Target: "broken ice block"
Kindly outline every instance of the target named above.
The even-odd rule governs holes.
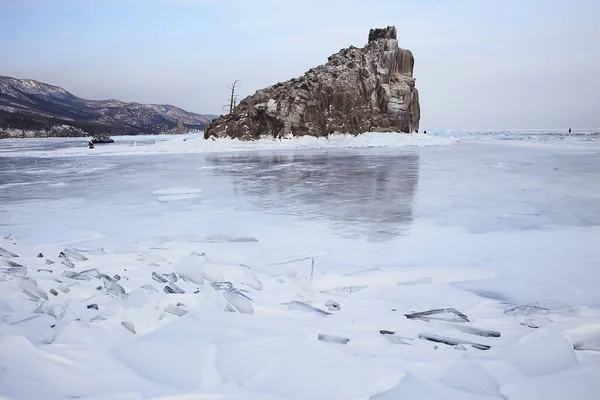
[[[253,272],[250,267],[246,266],[247,265],[240,264],[240,266],[245,273],[246,273],[246,278],[243,283],[252,288],[256,290],[262,290],[263,286],[263,284]]]
[[[192,282],[198,285],[204,285],[204,264],[206,261],[204,254],[192,253],[193,254],[182,257],[177,263],[174,268],[180,276],[184,279]]]
[[[0,265],[5,265],[9,267],[24,268],[24,266],[16,262],[10,260],[6,258],[0,258]]]
[[[600,337],[596,337],[594,338],[588,338],[574,343],[573,348],[576,350],[581,350],[596,351],[600,352]]]
[[[117,274],[116,274],[112,277],[117,281],[121,280],[121,277]]]
[[[81,249],[73,249],[79,252],[84,252],[93,255],[105,255],[106,253],[106,252],[103,248],[100,248],[96,249],[91,249],[87,250]]]
[[[470,322],[466,315],[461,313],[453,308],[444,308],[442,309],[435,309],[422,312],[413,313],[409,314],[405,314],[406,318],[410,319],[433,320],[437,320],[453,322]]]
[[[346,344],[351,340],[348,338],[338,336],[322,334],[318,334],[318,340],[321,341],[332,343],[337,343],[345,345]]]
[[[18,286],[24,293],[34,300],[38,300],[41,298],[48,300],[48,296],[45,291],[41,290],[35,283],[35,280],[24,279],[19,280]]]
[[[176,293],[173,289],[168,286],[165,286],[164,289],[163,289],[165,293],[170,294],[176,294]]]
[[[226,303],[224,310],[224,311],[229,312],[236,312],[236,310],[230,303]]]
[[[70,258],[80,261],[84,261],[88,260],[88,258],[80,253],[74,250],[67,248],[66,247],[63,251],[64,254]]]
[[[42,253],[38,253],[37,257],[39,258],[43,258],[44,257]]]
[[[72,261],[67,258],[66,258],[60,263],[68,267],[73,268],[75,267],[75,265]]]
[[[166,312],[180,317],[188,313],[188,311],[178,306],[172,305],[174,304],[170,304],[163,310]]]
[[[27,275],[27,268],[22,266],[13,266],[15,267],[11,267],[4,269],[0,269],[0,272],[2,272],[8,275],[11,275],[15,277],[23,277]]]
[[[297,301],[293,301],[289,303],[288,304],[288,309],[293,310],[307,312],[309,312],[325,317],[332,314],[323,310],[317,308],[309,305],[303,302]]]
[[[93,278],[99,279],[101,275],[96,267],[92,269],[84,270],[79,272],[67,271],[62,272],[62,276],[70,278],[76,280],[82,280],[89,281]]]
[[[546,315],[550,313],[549,309],[541,307],[534,305],[524,305],[520,306],[514,307],[503,312],[507,315],[516,316],[525,316],[542,315]]]
[[[8,258],[18,257],[18,255],[12,252],[1,247],[0,248],[0,256]]]
[[[142,286],[142,288],[148,291],[153,292],[158,292],[158,290],[156,288],[149,284],[146,284]]]
[[[55,296],[58,296],[58,292],[54,289],[52,287],[49,292]]]
[[[411,344],[404,340],[406,339],[397,336],[391,335],[386,335],[385,338],[392,344],[398,344],[409,345]]]
[[[339,311],[340,309],[340,304],[330,299],[325,303],[325,305],[329,311]]]
[[[152,272],[152,279],[160,283],[167,283],[168,281],[167,279],[160,275],[155,272]]]
[[[122,321],[121,324],[123,326],[128,330],[134,334],[136,333],[134,325],[132,322]]]
[[[124,297],[123,302],[125,308],[142,308],[147,304],[148,300],[146,293],[143,289],[135,289],[128,294]]]
[[[103,282],[104,286],[107,291],[107,293],[117,296],[125,296],[126,292],[124,288],[118,284],[110,277],[106,275],[102,274],[101,273],[101,278]]]
[[[49,259],[46,259],[45,262],[46,265],[50,265],[55,263],[55,262]]]
[[[3,238],[10,241],[16,241],[16,238],[11,234],[4,236]]]
[[[59,285],[58,288],[58,290],[64,293],[66,293],[70,292],[70,288],[67,287],[62,285]]]
[[[431,334],[423,333],[418,335],[419,338],[422,339],[434,342],[441,343],[452,346],[455,346],[459,344],[466,344],[471,346],[477,349],[484,350],[489,350],[492,346],[457,339],[450,338]]]
[[[462,332],[479,336],[486,337],[500,337],[501,333],[497,331],[481,329],[469,326],[460,325],[449,323],[443,325]]]
[[[165,286],[164,291],[167,293],[184,294],[185,292],[184,290],[175,284],[173,283],[169,283],[169,285]]]
[[[178,280],[178,278],[176,274],[174,273],[171,273],[167,274],[163,274],[163,276],[167,278],[170,282],[177,282]]]
[[[230,290],[233,288],[233,284],[230,282],[211,282],[211,286],[216,290]]]
[[[88,304],[87,307],[87,309],[92,309],[99,310],[99,308],[97,304]]]
[[[227,290],[223,292],[224,298],[238,311],[245,314],[253,314],[254,312],[252,304],[250,299],[242,293],[235,289],[230,289],[232,290]]]

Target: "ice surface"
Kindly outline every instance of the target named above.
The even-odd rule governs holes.
[[[205,257],[201,255],[193,254],[191,255],[187,255],[183,257],[176,263],[174,268],[181,277],[199,285],[204,285],[204,269]]]
[[[394,388],[391,397],[486,399],[505,397],[519,399],[542,398],[591,398],[585,386],[596,392],[598,351],[572,350],[585,339],[596,337],[599,314],[597,261],[599,257],[600,215],[598,143],[585,143],[464,138],[459,146],[421,146],[421,137],[390,134],[311,141],[258,142],[175,140],[161,145],[129,146],[122,141],[88,156],[82,139],[51,139],[13,142],[21,151],[4,156],[13,143],[3,141],[0,150],[1,237],[13,233],[10,242],[0,238],[0,246],[20,256],[0,259],[0,396],[16,400],[34,398],[117,398],[121,395],[152,399],[197,396],[268,399],[365,399]],[[209,255],[211,284],[200,286],[205,274],[189,280],[176,267],[179,260],[192,253]],[[473,322],[409,321],[399,314],[449,307],[462,311]],[[121,285],[112,296],[93,276],[89,282],[60,275],[94,269]],[[37,288],[48,294],[54,287],[59,296],[24,295],[18,285],[23,275],[35,278]],[[421,330],[456,344],[451,347],[417,339]],[[346,346],[318,341],[319,333],[352,339]],[[167,275],[174,273],[180,278],[175,284],[185,293],[166,294]],[[202,188],[202,193],[176,192],[151,193],[160,188]],[[302,301],[303,314],[284,308],[292,300]],[[54,256],[62,252],[77,265],[71,269]],[[170,305],[189,312],[180,318],[164,310]],[[202,196],[176,201],[159,201],[159,196]],[[490,351],[477,351],[464,341],[491,345]],[[231,304],[251,306],[254,313],[246,316]],[[89,258],[83,262],[66,254],[65,247]],[[548,329],[561,336],[529,338]],[[39,252],[58,262],[46,268]],[[426,144],[441,144],[446,138],[429,137]],[[311,313],[333,312],[327,319],[311,317]],[[326,305],[329,300],[343,304],[338,311]],[[103,179],[99,182],[90,171],[101,171]],[[120,323],[131,322],[135,336]],[[152,281],[153,270],[166,282]],[[6,264],[11,259],[28,268]],[[381,335],[380,328],[399,333]]]

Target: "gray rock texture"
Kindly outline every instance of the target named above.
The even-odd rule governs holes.
[[[410,51],[398,47],[395,26],[382,29],[371,29],[367,45],[362,48],[349,47],[329,57],[326,64],[311,69],[301,77],[273,85],[243,99],[233,112],[213,120],[205,129],[205,138],[218,137],[227,137],[251,140],[263,137],[288,138],[294,136],[326,136],[335,132],[358,134],[369,131],[410,133],[418,130],[420,115],[419,99],[413,76],[414,57]]]

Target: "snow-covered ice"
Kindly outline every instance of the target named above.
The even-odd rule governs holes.
[[[474,133],[433,131],[428,135],[367,134],[246,143],[228,140],[205,141],[196,136],[115,138],[116,144],[87,149],[85,139],[8,140],[0,142],[0,397],[10,399],[356,399],[596,399],[600,389],[600,274],[597,267],[600,260],[600,146],[594,133],[556,136],[549,132]]]

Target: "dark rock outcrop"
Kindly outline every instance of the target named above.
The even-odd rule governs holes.
[[[410,51],[398,47],[395,26],[382,29],[372,29],[369,34],[369,41],[364,48],[350,47],[330,56],[327,63],[310,70],[301,77],[271,86],[243,99],[232,113],[213,120],[205,129],[205,137],[229,137],[250,140],[262,137],[323,136],[336,132],[357,134],[369,131],[412,133],[418,129],[420,114],[418,95],[413,76],[414,57]]]

